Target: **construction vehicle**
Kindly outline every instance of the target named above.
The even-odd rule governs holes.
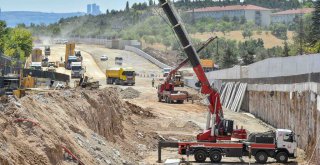
[[[66,69],[71,70],[71,63],[75,62],[79,62],[80,61],[78,57],[74,56],[69,56],[66,63]]]
[[[173,78],[174,86],[177,87],[184,87],[184,84],[183,75],[182,71],[178,71],[174,74]]]
[[[32,62],[42,62],[43,57],[42,54],[42,50],[38,48],[34,48],[32,51],[32,53],[31,58]]]
[[[19,87],[20,82],[19,77],[18,75],[8,75],[0,77],[0,95],[12,95],[14,94],[14,90],[17,90]]]
[[[51,52],[50,46],[45,46],[45,56],[50,56]]]
[[[209,59],[200,59],[200,62],[203,67],[203,68],[205,72],[209,72],[214,70],[214,64],[213,60]]]
[[[56,68],[52,66],[49,66],[47,69],[48,72],[56,72]]]
[[[42,70],[42,62],[31,62],[30,68],[36,70]]]
[[[126,68],[111,68],[106,70],[106,83],[109,84],[113,84],[115,83],[117,85],[135,85],[135,77],[136,75],[134,69],[130,67]]]
[[[188,58],[180,64],[177,68],[181,67],[189,60],[199,81],[196,86],[201,87],[201,93],[207,95],[206,100],[208,107],[208,113],[206,127],[203,132],[198,134],[196,138],[198,141],[180,142],[159,142],[158,151],[158,161],[161,162],[161,147],[169,147],[178,148],[179,154],[184,155],[194,155],[195,160],[198,162],[205,162],[208,156],[212,162],[215,163],[221,162],[222,156],[231,157],[254,156],[258,163],[263,163],[267,162],[268,157],[276,158],[278,162],[283,163],[287,162],[288,158],[295,158],[296,148],[297,147],[293,131],[284,129],[279,129],[270,134],[254,134],[247,139],[247,131],[242,128],[238,129],[237,126],[234,130],[234,120],[229,120],[224,118],[222,106],[220,100],[220,96],[217,90],[211,86],[201,65],[197,52],[191,42],[183,25],[180,21],[181,19],[171,4],[168,0],[159,0],[160,5],[167,16],[173,30],[176,34]],[[238,140],[232,142],[231,138],[238,139]]]
[[[69,63],[68,61],[70,56],[74,56],[75,54],[75,43],[66,43],[66,47],[65,58],[65,68],[67,69],[69,68],[70,70],[70,66],[71,62]],[[74,62],[76,62],[75,60]]]
[[[118,65],[122,65],[123,61],[123,58],[121,57],[115,57],[115,64]]]
[[[85,68],[82,67],[82,62],[72,62],[71,65],[71,78],[79,78],[83,77],[83,76],[85,72]]]

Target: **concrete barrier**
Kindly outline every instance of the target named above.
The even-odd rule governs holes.
[[[148,60],[154,64],[161,68],[171,68],[171,67],[161,62],[150,55],[135,47],[129,46],[125,46],[125,50],[128,51],[129,51],[133,52],[142,57]]]

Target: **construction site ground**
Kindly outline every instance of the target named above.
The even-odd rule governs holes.
[[[87,69],[87,74],[103,84],[100,89],[96,90],[71,89],[58,91],[38,92],[28,92],[28,95],[20,99],[4,97],[0,99],[0,164],[59,164],[64,165],[75,164],[74,160],[70,161],[63,151],[61,146],[68,147],[85,165],[104,164],[157,164],[157,145],[159,140],[167,140],[171,141],[182,140],[195,140],[196,135],[205,127],[207,109],[199,100],[200,96],[196,90],[188,88],[178,88],[187,91],[196,96],[194,102],[187,102],[183,104],[169,104],[158,102],[156,93],[157,89],[151,86],[152,78],[144,77],[136,77],[136,86],[126,86],[122,87],[110,85],[106,86],[104,74],[105,64],[99,61],[100,55],[105,53],[113,58],[119,54],[126,56],[123,52],[127,53],[128,57],[125,66],[133,65],[140,71],[150,70],[161,73],[161,69],[152,64],[148,61],[132,53],[118,50],[112,50],[97,46],[81,45],[80,48],[84,57],[84,63]],[[250,132],[262,132],[275,129],[250,114],[232,112],[226,109],[224,112],[225,118],[234,120],[236,125],[242,126]],[[59,61],[61,56],[64,56],[65,45],[54,45],[52,49],[52,59]],[[244,157],[242,163],[239,158],[223,158],[221,164],[248,164],[249,160]],[[181,158],[177,153],[177,149],[164,149],[162,159]],[[304,151],[298,150],[298,157],[295,161],[291,160],[292,164],[304,164]],[[16,119],[28,119],[34,121],[34,125],[29,121],[21,121]],[[269,159],[269,164],[277,164],[274,159]],[[70,73],[60,67],[59,72]],[[106,63],[113,65],[111,60]],[[155,85],[159,83],[157,78]],[[193,162],[193,156],[189,159]]]

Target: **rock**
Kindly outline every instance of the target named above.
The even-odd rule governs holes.
[[[106,164],[111,164],[111,161],[107,159],[104,159],[104,162],[108,163]]]
[[[114,154],[119,157],[120,157],[120,152],[118,150],[114,149],[113,150]]]
[[[101,148],[97,146],[94,148],[96,151],[101,151]]]

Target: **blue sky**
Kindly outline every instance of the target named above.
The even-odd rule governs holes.
[[[86,12],[86,4],[93,3],[100,5],[100,8],[102,12],[104,12],[108,9],[124,9],[127,0],[0,0],[0,7],[2,11],[31,11],[52,12],[78,12],[78,11],[82,12]],[[148,0],[128,0],[130,4],[130,6],[135,2],[148,2]]]

